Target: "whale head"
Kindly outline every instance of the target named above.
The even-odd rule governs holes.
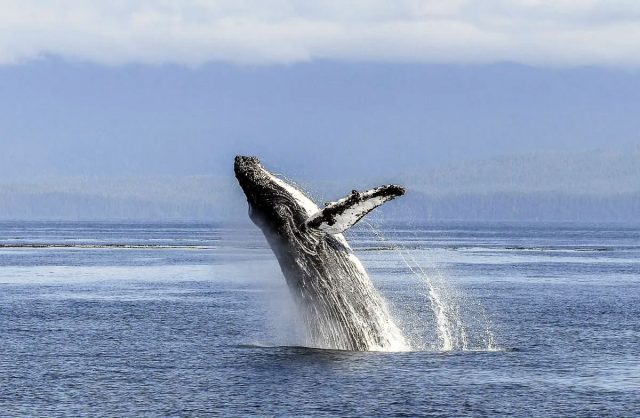
[[[239,156],[235,158],[234,170],[239,183],[246,195],[249,205],[249,217],[265,231],[277,232],[281,236],[283,231],[291,232],[295,235],[303,231],[319,231],[330,234],[339,234],[355,224],[365,215],[382,204],[404,194],[405,188],[394,184],[385,185],[362,192],[354,190],[346,197],[334,202],[328,202],[321,211],[308,197],[295,187],[266,170],[256,157]]]
[[[291,232],[299,230],[304,227],[305,220],[319,209],[316,205],[300,191],[264,168],[258,158],[250,156],[236,156],[234,164],[235,175],[246,196],[249,206],[249,215],[253,222],[264,230],[281,235],[287,231]]]

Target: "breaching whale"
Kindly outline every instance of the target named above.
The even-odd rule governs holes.
[[[264,168],[256,157],[236,156],[234,167],[235,175],[247,198],[250,218],[263,232],[280,265],[288,286],[303,316],[313,346],[338,349],[364,351],[374,350],[399,351],[408,349],[408,344],[390,314],[385,302],[373,285],[360,261],[353,252],[342,233],[369,212],[384,203],[404,194],[404,189],[396,185],[386,185],[363,192],[352,191],[350,195],[335,202],[328,203],[322,210],[296,187],[277,177]]]

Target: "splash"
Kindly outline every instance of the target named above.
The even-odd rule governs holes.
[[[436,268],[426,269],[416,259],[410,250],[397,243],[390,243],[382,233],[380,229],[368,221],[364,222],[379,241],[383,242],[396,253],[404,265],[419,284],[424,304],[428,305],[432,313],[436,337],[435,343],[430,343],[428,338],[416,336],[411,345],[416,349],[425,350],[451,351],[456,350],[467,351],[472,350],[495,351],[500,349],[496,343],[492,324],[483,306],[478,302],[465,295],[458,289]]]
[[[373,285],[360,261],[351,251],[344,239],[339,236],[335,236],[349,251],[347,257],[326,250],[321,256],[313,252],[310,257],[298,258],[297,264],[301,269],[315,272],[311,275],[319,279],[307,284],[306,292],[293,291],[297,298],[297,306],[306,326],[307,336],[305,343],[310,346],[320,348],[365,351],[410,351],[411,347],[389,312],[386,301]],[[324,243],[314,246],[315,251],[323,251]],[[322,263],[309,262],[317,259],[323,260]],[[300,247],[305,248],[301,242]]]

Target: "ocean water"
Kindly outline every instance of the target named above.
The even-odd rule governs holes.
[[[450,223],[362,225],[346,235],[411,344],[411,352],[352,352],[305,347],[304,328],[296,316],[279,267],[260,232],[255,227],[189,223],[164,224],[0,222],[0,416],[367,416],[638,416],[640,412],[640,229],[639,225]]]

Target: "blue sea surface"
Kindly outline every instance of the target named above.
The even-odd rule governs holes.
[[[98,223],[0,222],[0,416],[352,416],[638,416],[640,412],[640,229],[639,225],[601,224],[438,223],[362,225],[346,235],[414,349],[407,352],[353,352],[305,347],[304,337],[279,267],[260,231],[252,226],[191,223]]]

